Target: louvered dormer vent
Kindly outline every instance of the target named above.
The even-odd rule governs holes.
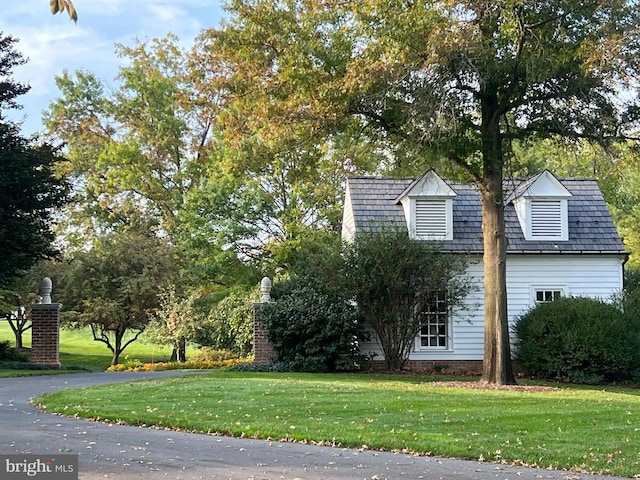
[[[525,239],[531,241],[569,241],[568,222],[568,200],[572,195],[562,183],[550,172],[546,170],[523,182],[515,188],[506,201],[507,205],[513,202]]]
[[[418,198],[415,203],[416,215],[415,234],[419,237],[425,237],[442,238],[447,236],[447,216],[446,199],[435,200]]]
[[[531,200],[531,238],[549,238],[556,237],[561,240],[563,234],[563,224],[562,205],[561,200]]]
[[[423,175],[414,180],[396,199],[396,204],[400,203],[402,205],[409,234],[413,238],[430,241],[444,241],[453,239],[453,199],[457,196],[454,190],[431,169]]]

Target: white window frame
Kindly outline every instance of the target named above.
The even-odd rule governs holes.
[[[445,317],[443,322],[436,321],[432,324],[422,325],[415,340],[415,351],[446,351],[451,349],[451,331],[452,327],[451,316],[451,312],[448,304],[446,292],[442,291],[434,292],[436,296],[436,305],[444,305],[443,309],[435,312],[423,312],[419,316],[427,315],[429,316],[434,315],[437,321]],[[439,329],[440,325],[444,327],[444,333],[436,332],[429,332],[423,336],[423,328],[434,329]],[[435,339],[437,344],[440,340],[444,340],[444,345],[423,345],[423,338],[429,343],[431,339]]]
[[[546,303],[555,300],[554,299],[568,296],[567,289],[567,285],[536,285],[531,287],[531,305],[533,306],[537,305],[541,303]],[[548,299],[538,300],[538,293],[550,293],[554,298]],[[555,293],[560,293],[556,298]]]

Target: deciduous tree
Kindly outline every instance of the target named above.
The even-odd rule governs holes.
[[[346,291],[351,293],[367,321],[376,333],[378,342],[384,354],[386,367],[391,370],[401,370],[408,359],[416,338],[423,325],[422,313],[428,311],[437,296],[445,301],[449,312],[455,312],[474,285],[464,275],[468,260],[464,255],[442,253],[438,246],[409,238],[407,231],[384,230],[359,233],[351,244],[347,245],[345,253],[345,263]]]
[[[117,364],[123,351],[138,338],[161,306],[160,293],[176,282],[176,260],[172,250],[165,240],[157,237],[146,229],[122,231],[117,231],[98,239],[89,250],[76,252],[59,287],[61,300],[65,307],[63,313],[65,321],[79,327],[87,325],[91,328],[94,340],[105,344],[112,353],[112,365]]]
[[[405,158],[392,156],[395,151],[417,152],[413,159],[428,151],[454,162],[477,187],[482,201],[484,245],[485,339],[483,381],[491,383],[515,383],[511,362],[507,312],[503,177],[506,155],[513,140],[555,136],[606,143],[625,134],[625,127],[637,120],[636,91],[630,88],[637,82],[640,34],[638,30],[640,10],[637,0],[559,1],[485,0],[419,2],[328,0],[232,0],[226,25],[205,33],[215,76],[229,103],[225,125],[240,138],[264,138],[268,144],[291,145],[299,136],[323,138],[356,122],[369,138],[382,138],[398,150],[388,148],[386,165],[396,165]]]

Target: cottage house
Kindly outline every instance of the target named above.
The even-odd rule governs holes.
[[[560,178],[545,170],[532,178],[505,180],[505,220],[508,243],[506,270],[507,276],[508,313],[510,325],[520,315],[539,302],[549,301],[559,296],[585,296],[606,299],[623,288],[623,269],[627,254],[595,179]],[[465,308],[451,312],[445,304],[436,305],[437,312],[429,312],[408,361],[414,369],[436,364],[454,367],[480,368],[483,356],[484,302],[482,287],[483,269],[482,262],[483,242],[480,198],[475,186],[445,181],[432,169],[417,178],[351,177],[347,179],[344,205],[342,235],[348,240],[362,231],[383,224],[407,229],[414,238],[439,242],[445,252],[467,252],[474,261],[470,262],[467,274],[477,287],[467,298]],[[376,360],[384,357],[374,340],[361,348],[377,353]]]

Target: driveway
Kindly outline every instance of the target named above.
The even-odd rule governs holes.
[[[73,453],[79,455],[79,479],[157,480],[162,479],[303,480],[328,479],[333,480],[438,479],[475,480],[497,479],[502,480],[612,480],[612,477],[447,459],[269,441],[230,438],[157,429],[106,424],[58,416],[40,412],[29,404],[28,399],[43,393],[65,389],[180,374],[175,372],[132,373],[128,372],[105,372],[99,373],[0,379],[0,454],[22,453],[45,454]]]

